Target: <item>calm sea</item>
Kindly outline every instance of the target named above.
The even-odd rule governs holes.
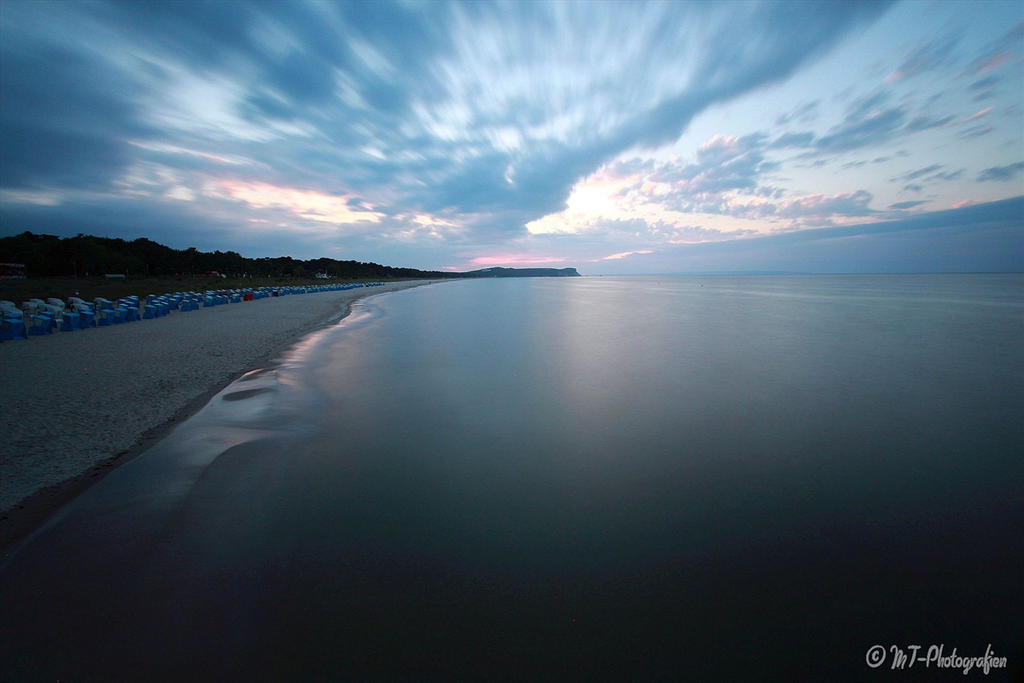
[[[209,496],[216,512],[192,511],[203,542],[179,541],[159,563],[210,587],[205,602],[190,613],[213,634],[231,631],[234,638],[205,646],[227,674],[438,678],[497,677],[637,680],[868,680],[868,648],[883,645],[889,676],[893,647],[943,645],[945,655],[983,656],[988,646],[1020,674],[1024,653],[1024,275],[918,275],[914,276],[674,276],[480,280],[445,283],[370,299],[341,325],[314,338],[278,374],[279,400],[236,384],[235,419],[273,421],[275,432],[236,446],[215,460],[208,476],[220,486],[191,496],[189,507]],[[246,500],[243,514],[218,509],[223,487]],[[961,675],[916,663],[913,671],[947,678]],[[176,643],[183,659],[197,645]]]

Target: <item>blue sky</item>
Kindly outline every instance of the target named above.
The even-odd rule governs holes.
[[[33,232],[151,238],[178,248],[235,250],[247,256],[334,257],[422,268],[463,270],[493,266],[575,266],[584,274],[748,270],[832,272],[1024,270],[1024,10],[1018,2],[538,3],[326,2],[1,2],[0,16],[0,235]]]

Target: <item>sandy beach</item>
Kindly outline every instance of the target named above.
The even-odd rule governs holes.
[[[214,393],[249,370],[265,366],[304,334],[345,317],[354,299],[417,286],[428,281],[405,281],[369,288],[273,298],[209,308],[128,324],[0,343],[0,495],[0,546],[4,546],[31,530],[61,504],[160,438],[169,428],[201,407]]]

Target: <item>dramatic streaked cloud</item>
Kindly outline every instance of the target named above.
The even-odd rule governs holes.
[[[1004,166],[992,167],[983,170],[978,177],[978,182],[993,181],[1009,181],[1013,180],[1024,172],[1024,161],[1022,161]]]
[[[884,79],[888,83],[894,83],[908,79],[927,71],[937,70],[950,65],[953,52],[958,39],[956,35],[948,35],[937,39],[931,40],[919,45],[910,51],[899,66]]]
[[[786,235],[939,217],[955,206],[983,205],[1024,194],[1024,102],[1024,13],[1012,2],[953,3],[548,3],[102,2],[78,3],[8,0],[0,14],[0,230],[147,237],[179,247],[237,250],[247,255],[332,256],[427,268],[543,265],[578,266],[585,272],[690,269],[685,254],[712,244],[737,249]],[[813,261],[804,269],[833,270],[840,261]],[[899,260],[878,255],[877,262],[899,270]]]

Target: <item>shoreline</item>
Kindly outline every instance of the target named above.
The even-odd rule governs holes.
[[[311,332],[336,324],[350,314],[353,302],[366,297],[436,283],[433,279],[393,282],[380,287],[272,298],[172,315],[153,320],[5,343],[0,347],[0,410],[5,416],[0,421],[6,435],[0,480],[0,557],[4,556],[63,506],[117,468],[142,454],[201,408],[224,387],[253,369],[273,367],[286,350]],[[151,415],[138,418],[137,413],[144,405]],[[182,378],[185,366],[194,370]]]

